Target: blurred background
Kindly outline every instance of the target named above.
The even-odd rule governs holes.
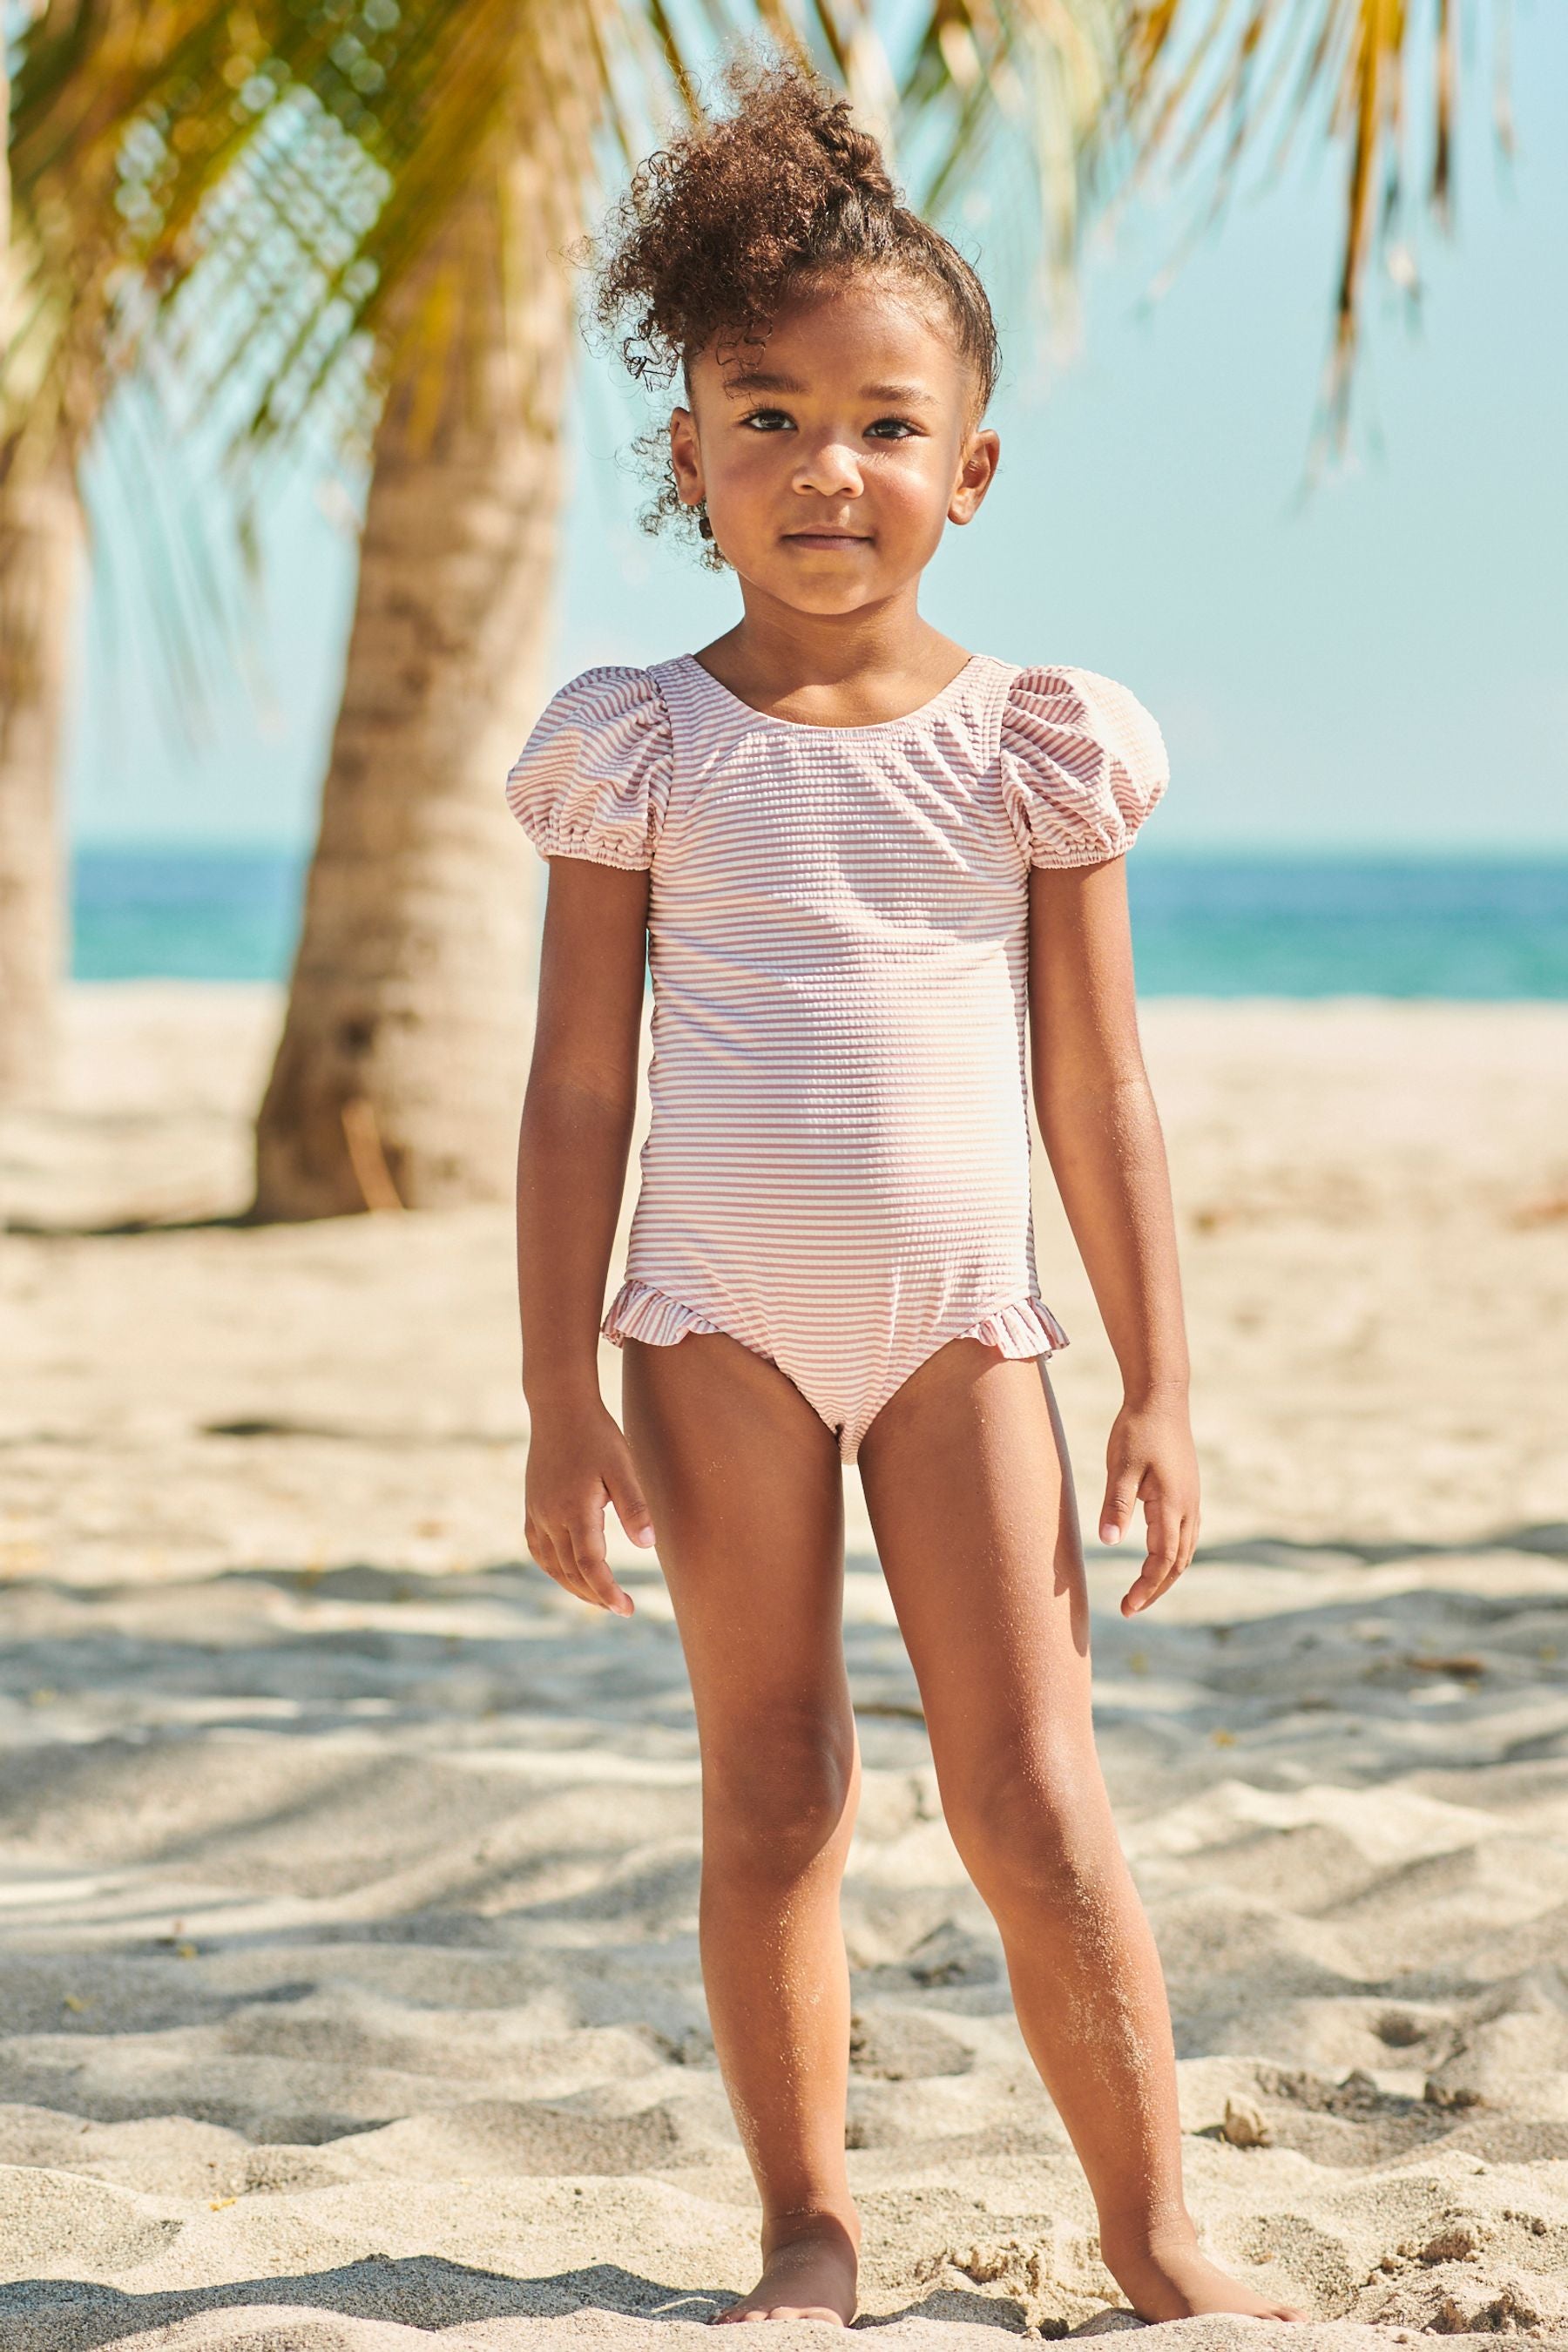
[[[721,57],[760,32],[812,58],[889,141],[910,192],[984,269],[1005,333],[997,488],[931,568],[924,609],[967,646],[1122,678],[1163,725],[1173,785],[1128,862],[1145,1050],[1169,1145],[1192,1344],[1205,1531],[1193,1569],[1145,1622],[1119,1617],[1142,1548],[1090,1549],[1098,1741],[1170,1983],[1194,2209],[1215,2254],[1373,2351],[1389,2328],[1568,2339],[1568,673],[1564,608],[1568,15],[1510,0],[5,0],[9,160],[0,352],[0,2253],[18,2343],[103,2345],[174,2326],[184,2352],[274,2340],[365,2352],[483,2322],[487,2347],[546,2316],[602,2344],[684,2325],[752,2276],[752,2192],[713,2062],[697,1962],[700,1757],[659,1564],[607,1529],[634,1620],[588,1611],[527,1560],[510,1196],[545,872],[504,809],[504,778],[547,694],[581,667],[696,649],[735,617],[734,583],[645,530],[634,443],[663,412],[579,323],[571,253],[638,157],[717,93]],[[852,1471],[843,1618],[866,1778],[844,1908],[855,2001],[848,2146],[878,2223],[865,2307],[935,2352],[959,2319],[1063,2334],[1116,2302],[1075,2159],[1013,2024],[997,1939],[946,1838],[919,1701]],[[1120,1377],[1041,1152],[1035,1202],[1043,1292],[1072,1339],[1050,1368],[1090,1525]],[[608,1288],[622,1273],[647,1087]]]
[[[1552,299],[1568,218],[1568,151],[1556,132],[1568,72],[1568,23],[1537,6],[1520,21],[1508,145],[1498,144],[1485,19],[1468,17],[1449,236],[1423,205],[1424,153],[1408,159],[1407,215],[1361,286],[1364,335],[1347,446],[1314,472],[1310,446],[1345,222],[1345,155],[1310,123],[1272,180],[1258,140],[1226,211],[1173,260],[1196,194],[1140,185],[1115,215],[1085,223],[1075,310],[1029,266],[1030,205],[1005,139],[954,186],[946,225],[995,279],[1008,360],[994,412],[1008,470],[977,529],[952,536],[931,576],[926,605],[939,625],[1011,659],[1070,658],[1128,678],[1163,720],[1177,782],[1132,866],[1142,983],[1149,992],[1559,996],[1568,985],[1568,692],[1562,658],[1568,478],[1553,411],[1568,355],[1563,303]],[[184,737],[146,597],[145,509],[226,504],[218,469],[201,439],[148,438],[127,393],[84,468],[100,551],[74,632],[61,778],[74,857],[72,963],[79,977],[283,978],[292,950],[353,613],[365,479],[327,461],[320,425],[280,462],[258,520],[263,565],[250,681],[214,662],[212,708],[195,743]],[[563,505],[541,673],[552,685],[591,661],[655,661],[728,626],[735,592],[637,526],[645,489],[626,452],[647,417],[613,355],[580,342],[559,462]],[[1410,145],[1431,143],[1433,50],[1414,38],[1406,63]],[[1047,347],[1052,320],[1080,337],[1073,355]],[[215,526],[215,564],[235,560]]]
[[[285,982],[299,952],[287,1024],[258,1133],[257,1209],[289,1218],[364,1204],[342,1115],[405,1204],[494,1196],[506,1181],[505,1122],[470,1103],[529,987],[542,877],[500,846],[487,799],[545,690],[592,660],[656,660],[727,625],[732,585],[640,530],[636,438],[662,411],[574,320],[573,241],[731,44],[773,26],[848,88],[922,199],[992,278],[1009,356],[996,410],[1008,471],[977,530],[951,535],[928,583],[933,620],[1013,659],[1068,658],[1125,677],[1163,721],[1178,785],[1131,870],[1145,993],[1552,999],[1568,988],[1568,806],[1561,635],[1565,468],[1548,410],[1563,365],[1563,305],[1546,298],[1568,208],[1568,162],[1552,131],[1568,67],[1568,30],[1555,13],[1440,7],[1424,31],[1352,5],[1323,20],[1274,0],[1231,26],[1223,9],[860,7],[802,17],[612,9],[175,7],[157,17],[11,3],[13,231],[7,324],[5,730],[0,882],[6,914],[0,1087],[37,1103],[58,1076],[58,979]]]

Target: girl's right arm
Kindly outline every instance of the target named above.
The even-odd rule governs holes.
[[[598,1383],[598,1344],[607,1272],[622,1202],[636,1109],[638,1041],[643,1001],[648,874],[568,856],[552,856],[542,936],[535,1035],[520,1130],[517,1195],[518,1272],[524,1392],[531,1424],[526,1478],[525,1535],[530,1553],[552,1579],[581,1598],[626,1615],[635,1609],[605,1559],[604,1517],[607,1498],[632,1540],[651,1546],[654,1530],[624,1433],[604,1403]]]

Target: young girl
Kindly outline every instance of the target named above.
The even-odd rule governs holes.
[[[1143,1504],[1147,1553],[1121,1611],[1148,1608],[1190,1562],[1199,1513],[1173,1220],[1160,1129],[1139,1051],[1122,857],[1168,777],[1160,730],[1128,689],[1088,669],[973,655],[921,617],[918,585],[947,525],[972,521],[997,472],[999,438],[984,422],[998,358],[987,298],[960,254],[898,201],[877,149],[822,83],[782,66],[729,75],[737,108],[644,163],[599,254],[598,307],[637,374],[681,372],[662,509],[685,514],[741,584],[742,617],[700,653],[581,674],[550,702],[508,779],[510,805],[550,867],[536,1034],[520,1140],[519,1220],[531,1554],[567,1591],[624,1615],[634,1606],[605,1564],[605,1502],[637,1542],[658,1545],[694,1695],[702,1766],[701,1962],[717,2054],[763,2204],[761,2280],[718,2319],[853,2318],[859,2229],[844,2162],[849,1989],[837,1892],[856,1816],[859,1760],[841,1639],[842,1463],[858,1462],[882,1567],[920,1686],[948,1828],[1001,1933],[1020,2027],[1092,2186],[1104,2262],[1146,2320],[1220,2311],[1301,2319],[1206,2260],[1184,2200],[1173,2039],[1158,1955],[1118,1842],[1092,1738],[1087,1588],[1065,1443],[1044,1360],[1067,1340],[1037,1291],[1029,1186],[1028,1074],[1047,1155],[1122,1373],[1100,1533],[1114,1543]],[[646,940],[653,980],[651,1110],[626,1278],[600,1322],[633,1126]],[[623,1433],[598,1392],[598,1331],[624,1349]]]

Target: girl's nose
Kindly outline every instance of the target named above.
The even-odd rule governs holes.
[[[845,444],[828,442],[803,453],[795,476],[795,488],[826,496],[857,496],[862,493],[863,483],[856,453]]]

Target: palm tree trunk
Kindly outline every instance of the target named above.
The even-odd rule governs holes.
[[[0,1101],[30,1100],[46,1095],[53,1075],[57,977],[60,950],[60,867],[55,807],[55,779],[74,583],[71,560],[79,522],[72,483],[52,474],[40,480],[26,470],[24,435],[18,426],[0,451]],[[14,282],[10,249],[9,86],[4,46],[0,43],[0,361],[7,353],[13,324]]]
[[[530,1023],[529,966],[539,893],[504,806],[503,779],[541,700],[561,480],[562,412],[573,331],[569,285],[552,251],[561,231],[560,193],[537,183],[528,202],[507,206],[509,220],[531,220],[521,294],[503,282],[501,214],[493,190],[480,189],[450,217],[411,278],[394,330],[389,393],[376,434],[355,614],[284,1031],[257,1125],[256,1216],[300,1220],[391,1205],[430,1207],[506,1197],[510,1189]],[[466,368],[431,350],[456,316],[471,328]]]
[[[58,832],[57,783],[74,616],[81,583],[83,534],[72,466],[63,451],[40,472],[30,471],[19,436],[0,454],[0,1101],[28,1102],[46,1099],[53,1082],[58,1038],[58,987],[63,954],[63,862]]]

